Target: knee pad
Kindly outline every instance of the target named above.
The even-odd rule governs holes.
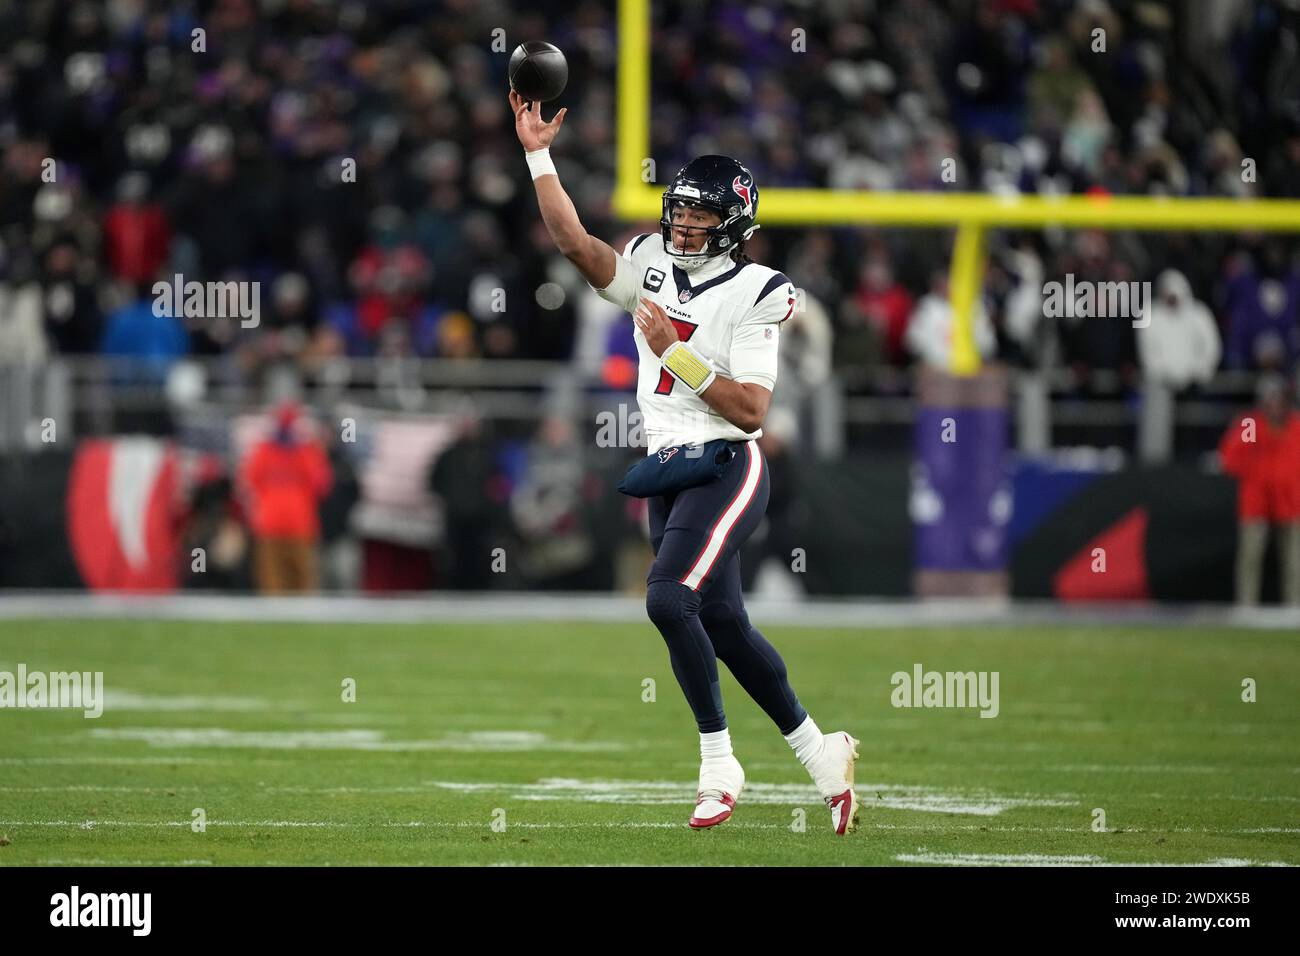
[[[649,618],[657,625],[671,624],[683,621],[698,612],[699,604],[699,594],[679,582],[671,580],[657,580],[649,583],[647,590],[646,607]]]

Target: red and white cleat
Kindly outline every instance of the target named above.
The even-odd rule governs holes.
[[[724,822],[730,817],[743,787],[745,776],[742,767],[733,756],[720,760],[710,760],[702,763],[699,778],[696,808],[688,823],[691,828],[700,829],[712,827]]]
[[[808,765],[808,770],[830,810],[833,830],[838,835],[845,835],[857,829],[860,803],[854,788],[854,762],[858,757],[857,746],[859,742],[843,731],[825,735],[822,753]]]

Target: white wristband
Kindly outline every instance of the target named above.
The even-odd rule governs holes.
[[[554,164],[551,159],[548,147],[537,150],[525,152],[525,158],[531,172],[532,179],[535,180],[544,175],[551,174],[558,175]]]

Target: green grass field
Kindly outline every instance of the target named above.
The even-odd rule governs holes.
[[[245,864],[591,864],[1210,863],[1228,861],[1300,864],[1300,640],[1293,634],[1165,628],[1071,628],[867,630],[765,628],[787,659],[796,691],[825,732],[845,728],[860,738],[861,830],[845,839],[830,834],[828,814],[778,731],[724,671],[723,685],[733,740],[749,781],[731,821],[708,832],[686,827],[694,799],[698,738],[659,637],[648,624],[323,625],[36,620],[0,622],[0,669],[103,671],[108,704],[98,720],[67,710],[0,710],[0,865],[130,863]],[[1000,714],[983,720],[975,710],[895,709],[889,676],[919,662],[928,670],[1000,672]],[[1240,699],[1246,676],[1258,681],[1256,703]],[[356,702],[342,701],[344,679],[356,680]],[[1093,832],[1094,807],[1105,811],[1105,832]],[[645,678],[655,680],[657,701],[643,701]],[[196,807],[206,815],[203,833],[191,827]]]

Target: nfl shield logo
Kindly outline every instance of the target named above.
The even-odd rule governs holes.
[[[693,294],[691,290],[682,290],[679,294],[679,300],[681,303],[685,303],[690,300]]]

